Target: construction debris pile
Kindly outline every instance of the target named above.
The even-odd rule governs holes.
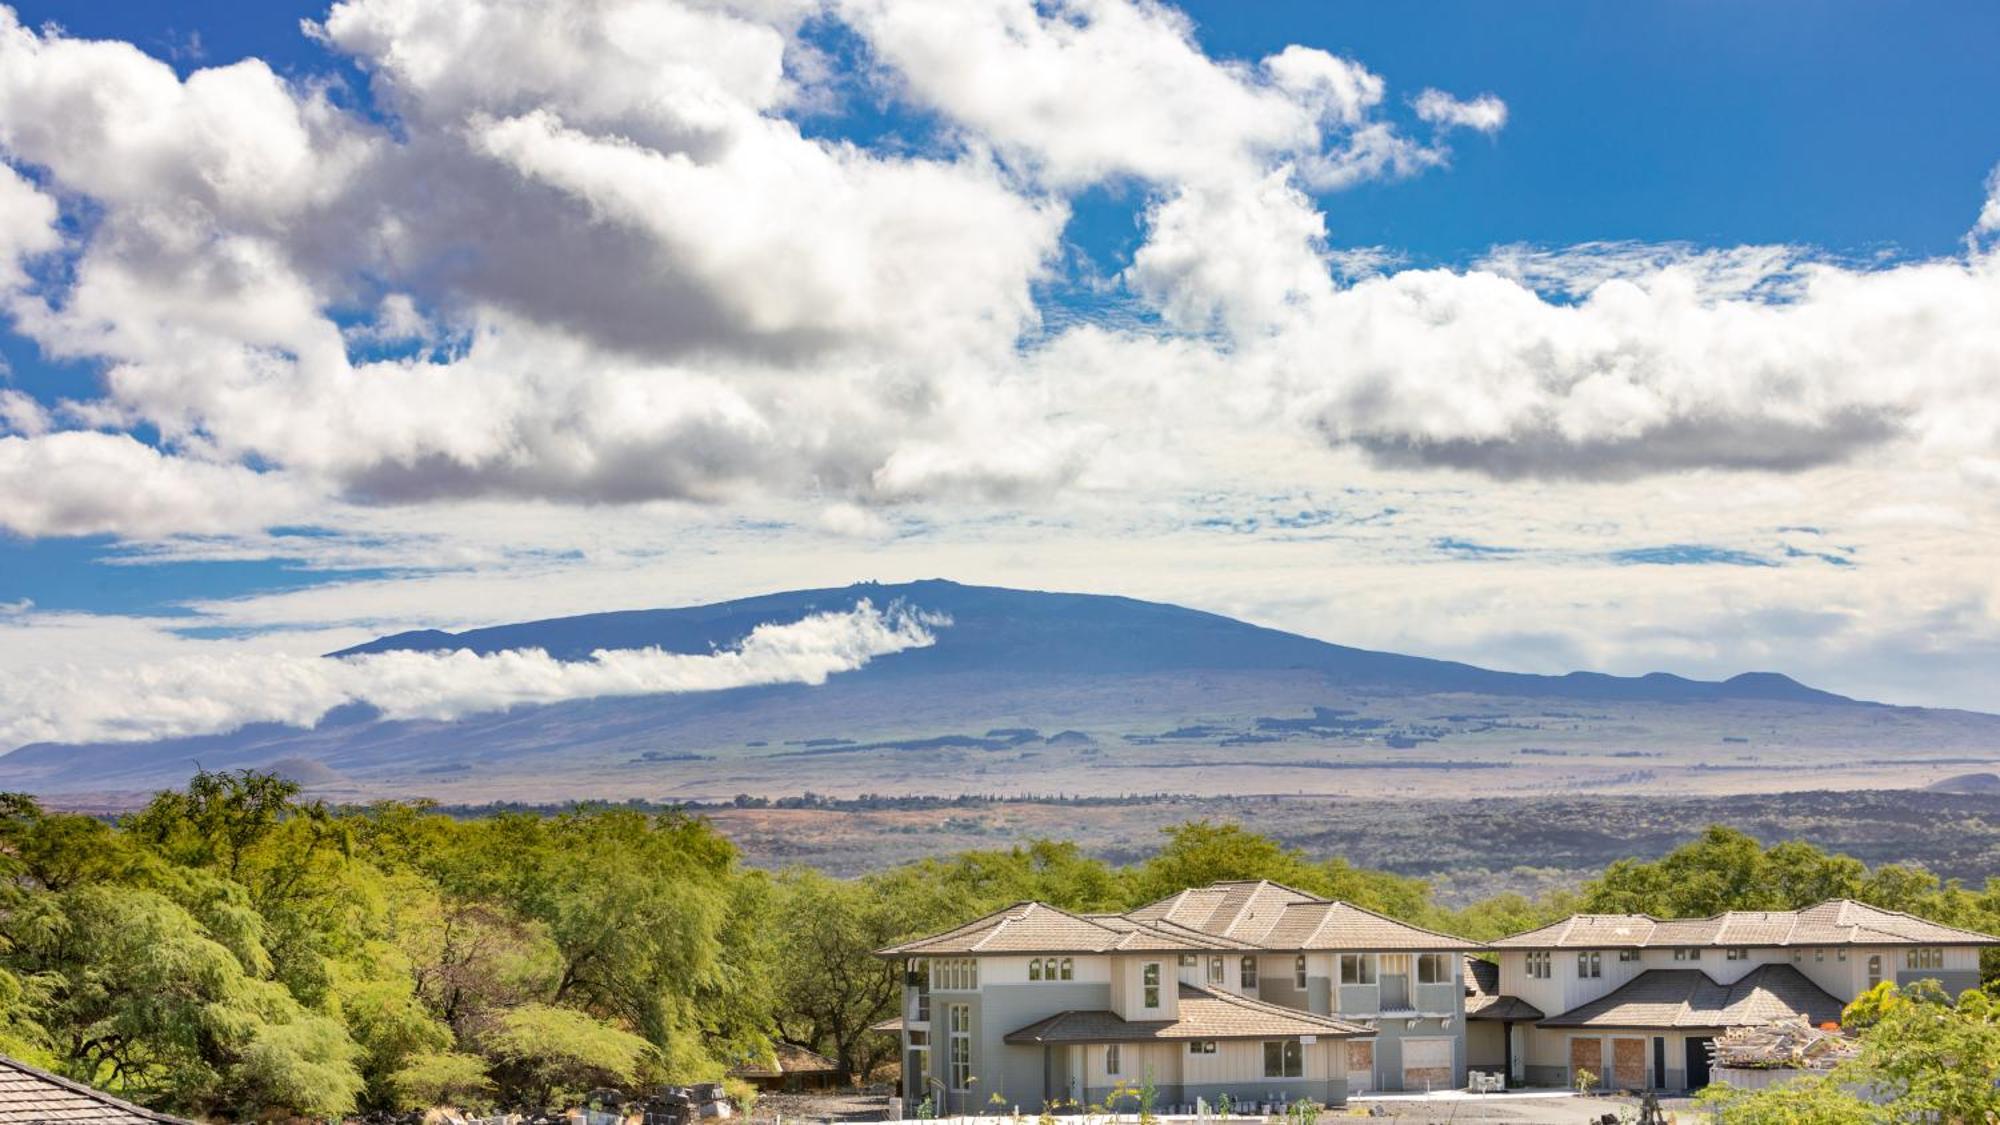
[[[1837,1030],[1814,1027],[1802,1016],[1758,1026],[1743,1026],[1730,1029],[1712,1042],[1713,1064],[1718,1067],[1744,1069],[1829,1069],[1856,1054],[1856,1042]]]

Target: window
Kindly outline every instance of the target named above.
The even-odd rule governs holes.
[[[1791,954],[1791,959],[1794,964],[1802,963],[1803,959],[1803,955],[1802,951],[1794,949]]]
[[[1914,948],[1906,951],[1906,967],[1912,969],[1941,969],[1943,965],[1943,951],[1937,948]]]
[[[1211,984],[1222,984],[1225,980],[1225,962],[1223,956],[1210,956],[1207,961],[1207,981]]]
[[[1213,1055],[1217,1053],[1217,1043],[1213,1040],[1189,1041],[1189,1053],[1195,1055]]]
[[[970,1026],[969,1006],[961,1004],[948,1005],[949,1061],[948,1078],[950,1089],[957,1091],[967,1090],[970,1086],[971,1075]]]
[[[1732,961],[1738,961],[1747,959],[1748,950],[1740,947],[1733,947],[1726,950],[1725,959]]]
[[[1882,979],[1882,959],[1880,955],[1871,955],[1868,961],[1867,968],[1869,985],[1871,988],[1879,984]]]
[[[1340,983],[1365,985],[1377,983],[1377,960],[1370,954],[1341,954],[1340,959]]]
[[[1452,982],[1455,975],[1452,970],[1453,955],[1439,953],[1423,954],[1418,957],[1418,983],[1440,984]]]
[[[1181,967],[1192,967],[1196,965],[1198,960],[1196,954],[1190,953],[1183,953],[1179,955],[1178,962]]]
[[[1142,967],[1143,1007],[1147,1009],[1157,1009],[1161,1007],[1161,962],[1145,962]]]
[[[1679,961],[1697,961],[1701,959],[1701,949],[1697,947],[1679,947],[1674,950],[1674,960]]]
[[[1602,977],[1602,956],[1601,951],[1584,951],[1577,954],[1579,978],[1593,979]]]
[[[1120,1045],[1113,1044],[1106,1047],[1105,1052],[1105,1071],[1107,1075],[1117,1076],[1121,1071]]]
[[[1841,947],[1836,950],[1838,962],[1845,963],[1848,959],[1848,951],[1846,947]]]
[[[1240,974],[1241,985],[1245,990],[1257,987],[1258,979],[1258,964],[1255,956],[1246,956],[1241,959]]]
[[[1029,981],[1044,981],[1072,980],[1074,972],[1073,958],[1051,958],[1031,960],[1029,967]]]
[[[1303,1073],[1301,1046],[1296,1039],[1265,1041],[1263,1045],[1264,1061],[1264,1076],[1269,1078],[1302,1077]]]
[[[1548,950],[1532,951],[1526,954],[1526,972],[1529,977],[1537,979],[1551,979],[1551,956]]]
[[[920,1030],[912,1029],[907,1032],[909,1043],[911,1047],[929,1047],[929,1035],[927,1030]]]
[[[1295,987],[1302,992],[1307,988],[1307,958],[1302,954],[1296,957],[1294,969]]]
[[[1622,949],[1618,951],[1618,961],[1622,963],[1630,963],[1639,962],[1641,959],[1640,951],[1635,949]]]
[[[932,990],[974,990],[978,989],[977,962],[973,959],[936,959],[929,963]]]
[[[1825,953],[1826,951],[1824,947],[1815,948],[1815,956],[1814,958],[1816,963],[1823,963],[1825,960]]]

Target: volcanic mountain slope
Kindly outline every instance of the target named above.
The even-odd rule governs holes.
[[[24,747],[0,758],[0,787],[107,799],[179,782],[194,768],[284,767],[332,798],[425,794],[461,801],[597,798],[714,799],[736,794],[857,793],[1398,792],[1420,787],[1431,796],[1593,790],[1774,788],[1813,767],[1816,785],[1911,785],[2000,761],[2000,717],[1861,703],[1764,672],[1708,683],[1665,674],[1536,676],[1351,648],[1180,607],[1107,596],[1024,591],[935,581],[787,592],[705,606],[596,614],[449,633],[428,631],[388,636],[332,657],[395,651],[543,649],[560,660],[586,660],[594,650],[650,647],[692,655],[736,646],[756,627],[871,602],[946,617],[932,645],[887,655],[821,684],[583,700],[466,717],[455,721],[387,721],[358,705],[331,712],[310,730],[261,724],[228,734],[136,744]]]

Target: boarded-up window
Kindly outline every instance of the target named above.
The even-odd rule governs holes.
[[[1595,1038],[1575,1038],[1570,1041],[1570,1080],[1573,1085],[1579,1081],[1581,1072],[1588,1071],[1597,1078],[1596,1084],[1602,1086],[1604,1079],[1603,1052],[1602,1041]]]
[[[1612,1068],[1612,1085],[1619,1089],[1638,1091],[1646,1088],[1645,1040],[1636,1038],[1614,1038],[1612,1042],[1613,1063]]]

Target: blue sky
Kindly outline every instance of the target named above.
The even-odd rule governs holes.
[[[19,229],[1,228],[0,601],[23,638],[60,627],[66,655],[93,662],[179,657],[183,641],[229,638],[312,652],[374,631],[926,573],[1156,595],[1353,642],[1548,671],[1584,666],[1722,675],[1772,665],[1858,693],[2000,708],[1980,687],[2000,640],[1986,532],[1994,523],[1992,237],[2000,228],[1998,6],[1858,3],[1482,4],[971,2],[944,18],[876,0],[781,3],[752,16],[619,0],[580,18],[552,0],[452,24],[405,0],[320,4],[20,3],[0,29],[23,82],[0,105],[0,154]],[[1440,567],[1465,605],[1407,605],[1392,576],[1410,564]],[[1106,543],[1145,541],[1145,564],[1093,568]],[[1362,612],[1335,590],[1380,590]]]

